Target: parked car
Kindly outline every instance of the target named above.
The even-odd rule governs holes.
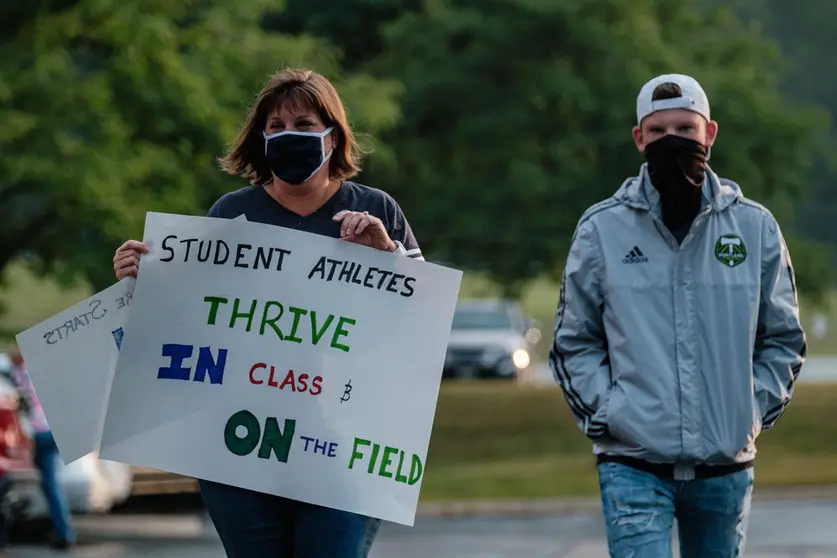
[[[67,496],[72,513],[107,513],[115,506],[123,502],[132,494],[133,469],[130,465],[99,459],[97,453],[93,452],[59,469],[58,478]],[[48,506],[38,482],[26,482],[19,490],[29,502],[24,512],[25,519],[40,519],[49,517]],[[10,377],[11,363],[8,355],[0,353],[0,398],[6,393],[13,392],[17,398],[17,391]],[[21,428],[27,437],[31,439],[33,429],[24,415],[20,417]],[[0,424],[0,435],[2,435],[2,424]],[[37,471],[34,477],[37,481]]]
[[[513,301],[494,299],[464,299],[459,302],[454,314],[443,374],[444,378],[495,378],[514,379],[527,370],[531,363],[531,350],[540,338],[539,324],[526,318],[518,303]]]
[[[15,528],[24,518],[26,509],[30,502],[29,495],[38,486],[39,478],[33,462],[33,447],[31,439],[24,430],[21,419],[21,408],[18,392],[7,376],[0,375],[0,550],[7,545]]]

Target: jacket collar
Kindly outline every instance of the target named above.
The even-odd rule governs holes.
[[[652,184],[647,169],[647,162],[641,166],[639,176],[626,179],[614,196],[627,205],[638,210],[649,212],[653,211],[658,212],[659,194]],[[706,177],[702,188],[703,194],[703,206],[710,205],[713,211],[719,212],[724,210],[738,200],[743,197],[741,189],[735,182],[721,178],[707,165]]]

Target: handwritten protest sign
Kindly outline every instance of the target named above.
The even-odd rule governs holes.
[[[143,257],[132,310],[113,383],[100,452],[101,457],[232,485],[412,525],[422,480],[448,337],[462,272],[337,240],[268,225],[149,213],[144,236],[152,251]]]
[[[37,394],[42,405],[64,462],[69,463],[98,449],[113,375],[118,357],[118,348],[124,332],[123,325],[129,313],[135,280],[128,278],[17,335],[16,338]]]

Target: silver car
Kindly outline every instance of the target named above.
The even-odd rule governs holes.
[[[540,339],[539,324],[526,318],[518,303],[514,301],[494,299],[463,299],[458,303],[454,316],[445,362],[443,378],[494,378],[513,379],[523,374],[531,365],[531,350]]]

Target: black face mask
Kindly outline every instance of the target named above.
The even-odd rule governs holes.
[[[683,226],[691,222],[700,210],[702,197],[702,186],[705,178],[707,161],[707,148],[694,140],[674,135],[667,135],[645,146],[645,153],[651,182],[660,195],[663,221],[670,230]]]
[[[284,182],[294,185],[302,184],[310,178],[331,158],[331,152],[324,156],[324,138],[332,131],[331,127],[321,133],[288,131],[269,136],[265,134],[265,156],[274,175]]]

